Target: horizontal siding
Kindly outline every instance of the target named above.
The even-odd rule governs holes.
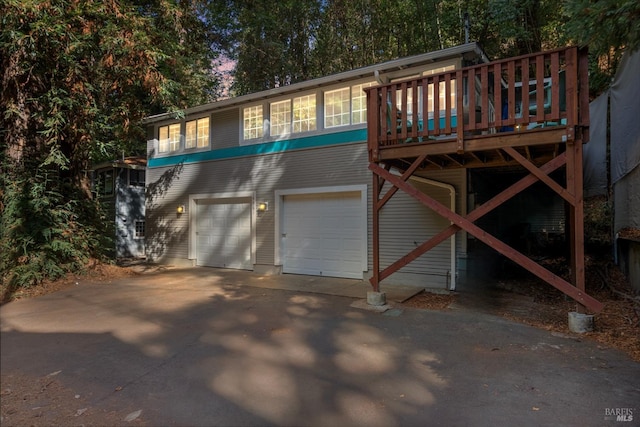
[[[150,248],[156,248],[152,255],[157,258],[188,258],[188,212],[179,217],[175,214],[175,207],[180,204],[187,206],[190,194],[216,193],[227,193],[247,191],[256,191],[256,201],[267,201],[272,208],[257,218],[256,231],[256,264],[274,264],[274,251],[275,191],[278,190],[366,183],[370,180],[365,142],[318,149],[313,149],[190,164],[171,167],[148,169],[148,184],[149,188],[147,208],[150,218],[149,222]],[[163,239],[170,239],[171,244],[164,243]]]
[[[232,109],[214,113],[211,120],[212,144],[213,149],[236,147],[239,145],[239,123],[241,123],[239,109]]]
[[[405,193],[398,191],[382,209],[380,220],[380,264],[382,269],[397,261],[416,247],[449,226],[448,221]],[[425,280],[420,282],[426,286],[441,286],[447,283],[451,267],[450,238],[397,271],[381,283],[404,283],[413,284],[415,279],[407,281],[406,275],[426,275]],[[424,176],[425,178],[454,186],[456,197],[456,213],[463,214],[466,210],[466,173],[464,169],[433,172]],[[448,189],[411,179],[409,183],[448,208],[450,204],[450,197]],[[458,255],[466,249],[463,232],[456,235],[456,246]],[[373,252],[369,251],[369,264],[371,269]],[[390,186],[386,185],[383,191],[383,195]],[[372,223],[372,211],[368,223]]]
[[[273,265],[275,242],[275,191],[279,190],[364,184],[368,186],[368,269],[372,267],[372,229],[371,190],[372,174],[368,169],[368,157],[365,142],[294,151],[165,167],[147,169],[148,194],[147,201],[148,227],[148,251],[154,259],[188,257],[188,212],[178,217],[175,211],[177,205],[183,204],[188,208],[189,194],[256,192],[256,202],[268,201],[270,209],[256,218],[256,264]],[[388,265],[431,236],[447,226],[448,222],[403,193],[398,191],[384,209],[381,222],[382,266]],[[442,278],[446,276],[450,267],[450,245],[447,241],[401,270],[401,273],[428,274]],[[434,172],[428,178],[452,184],[456,187],[458,213],[462,211],[465,170]],[[411,181],[414,185],[446,206],[450,204],[448,190]],[[394,282],[393,276],[386,281]],[[458,249],[462,247],[459,238]]]

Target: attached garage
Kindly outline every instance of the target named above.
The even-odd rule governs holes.
[[[325,191],[321,189],[308,193],[298,191],[291,194],[280,193],[279,201],[281,207],[280,224],[280,250],[283,273],[288,273],[361,279],[366,265],[366,219],[366,186],[365,187],[344,191]]]
[[[195,200],[195,253],[196,265],[201,266],[253,270],[252,251],[252,200],[245,198],[220,198],[218,199],[203,199]]]

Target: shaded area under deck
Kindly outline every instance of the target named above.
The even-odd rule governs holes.
[[[371,282],[374,291],[379,291],[381,281],[461,230],[466,232],[575,300],[578,304],[577,311],[600,312],[602,304],[585,293],[582,145],[588,141],[589,111],[587,61],[587,51],[572,47],[499,61],[374,87],[367,90],[369,168],[373,174],[373,275]],[[571,281],[563,279],[479,226],[478,220],[537,182],[542,182],[564,200],[568,211]],[[492,168],[496,167],[518,167],[526,173],[521,179],[465,215],[455,212],[413,187],[408,181],[410,177],[431,170],[455,168]],[[397,191],[404,192],[448,220],[452,224],[385,268],[380,267],[380,212]],[[559,183],[549,175],[558,170],[564,171],[565,183]],[[383,193],[385,182],[392,187]],[[402,175],[391,173],[392,168]]]

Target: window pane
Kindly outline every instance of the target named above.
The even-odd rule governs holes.
[[[446,109],[446,83],[442,81],[438,83],[439,99],[439,111],[441,112]],[[434,89],[433,84],[428,84],[428,104],[427,108],[429,109],[430,116],[432,115],[435,107],[433,99],[434,95]],[[451,109],[456,109],[455,82],[453,79],[450,83],[450,96],[449,100]],[[448,71],[453,70],[455,67],[451,64],[450,66],[442,67],[423,73],[423,75],[431,75]]]
[[[324,128],[347,125],[350,123],[350,114],[349,107],[350,101],[349,92],[349,88],[344,88],[336,90],[325,92],[324,96],[325,120]]]
[[[201,148],[209,146],[209,119],[210,118],[207,117],[197,120],[197,147]]]
[[[366,123],[366,94],[363,89],[374,85],[374,82],[364,83],[365,84],[356,85],[352,87],[352,124]]]
[[[178,122],[177,124],[173,124],[169,126],[169,151],[177,151],[179,147],[180,139],[180,125]]]
[[[291,105],[289,99],[284,101],[276,102],[270,104],[270,132],[272,136],[284,135],[290,133],[291,125]]]
[[[100,194],[105,195],[112,195],[114,190],[114,179],[113,170],[107,170],[109,171],[100,172],[98,178],[98,189]]]
[[[264,128],[263,125],[263,118],[262,105],[257,106],[249,107],[243,110],[243,136],[244,140],[254,139],[263,137]]]
[[[186,123],[185,136],[185,148],[194,148],[196,145],[196,137],[197,139],[196,132],[197,128],[196,125],[196,121],[190,121]]]
[[[293,102],[293,132],[302,132],[314,130],[316,129],[316,99],[315,94],[294,98]]]
[[[168,152],[169,150],[168,132],[169,128],[168,126],[164,126],[159,128],[159,134],[158,138],[159,142],[159,152]]]
[[[143,220],[136,220],[135,223],[135,238],[144,238],[145,234],[145,221]]]
[[[129,171],[129,185],[132,186],[144,187],[145,185],[145,170],[131,169]]]

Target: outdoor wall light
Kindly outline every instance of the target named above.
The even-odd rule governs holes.
[[[257,212],[259,213],[263,213],[267,211],[268,211],[268,202],[259,202],[257,205]]]
[[[178,205],[176,210],[177,214],[183,214],[185,211],[185,207],[182,203],[181,205]]]

